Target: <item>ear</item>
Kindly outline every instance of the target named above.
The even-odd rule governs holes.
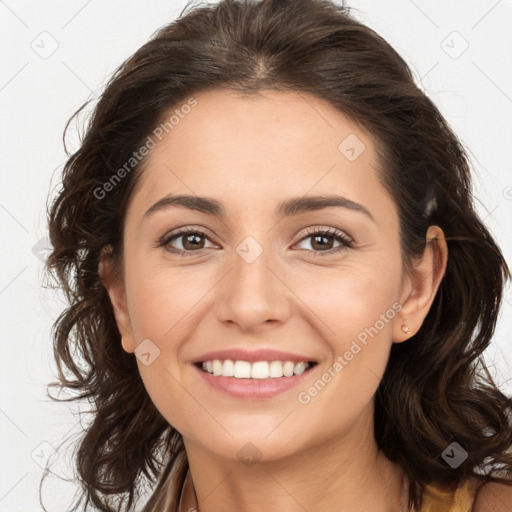
[[[426,235],[426,245],[422,257],[412,263],[412,270],[404,280],[400,302],[402,307],[398,321],[393,327],[393,342],[402,342],[408,339],[418,331],[429,311],[445,273],[448,256],[448,250],[446,240],[442,229],[437,226],[430,226]],[[404,332],[403,326],[410,328],[410,332]]]
[[[124,280],[118,267],[112,256],[112,246],[102,248],[98,270],[101,281],[108,293],[113,307],[116,323],[121,336],[122,344],[124,350],[129,353],[133,353],[135,349],[134,341],[128,309],[124,284]]]

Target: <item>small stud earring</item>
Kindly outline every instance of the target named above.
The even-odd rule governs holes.
[[[410,335],[412,332],[410,328],[405,324],[401,326],[401,328],[404,333],[408,335]]]

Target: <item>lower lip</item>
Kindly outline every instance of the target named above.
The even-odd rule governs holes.
[[[215,376],[207,372],[203,371],[194,365],[194,367],[209,386],[232,397],[248,399],[265,399],[274,397],[289,390],[303,382],[309,375],[314,367],[311,367],[302,374],[289,377],[272,378],[262,379],[255,379]]]

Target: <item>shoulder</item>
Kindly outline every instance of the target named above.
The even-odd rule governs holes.
[[[510,512],[512,509],[512,480],[509,485],[495,482],[487,483],[478,486],[475,498],[473,505],[472,512]]]

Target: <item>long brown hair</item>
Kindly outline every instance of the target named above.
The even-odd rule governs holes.
[[[449,249],[448,267],[433,304],[419,332],[408,342],[393,345],[387,368],[375,398],[375,435],[378,446],[389,459],[400,464],[411,484],[409,504],[419,508],[426,483],[459,483],[473,474],[486,481],[506,481],[496,470],[512,471],[512,430],[508,416],[511,400],[497,388],[481,357],[494,332],[508,269],[500,249],[474,210],[468,160],[463,146],[431,100],[418,87],[407,64],[383,38],[353,18],[348,7],[325,0],[223,0],[218,3],[185,8],[178,19],[165,26],[114,72],[92,113],[79,149],[66,160],[61,187],[49,210],[50,237],[53,247],[47,266],[69,298],[70,305],[55,322],[53,337],[60,382],[51,384],[77,392],[68,400],[87,399],[93,406],[93,418],[78,446],[76,463],[85,502],[104,512],[130,508],[137,500],[141,478],[160,482],[144,510],[153,510],[171,490],[174,511],[187,466],[181,435],[163,418],[150,399],[140,377],[134,355],[124,352],[109,297],[98,276],[98,266],[103,248],[111,245],[114,261],[122,254],[122,230],[127,202],[142,171],[144,159],[119,172],[148,139],[164,116],[199,92],[210,89],[229,89],[249,95],[264,89],[297,91],[322,97],[373,135],[379,159],[379,176],[395,201],[399,212],[402,254],[406,265],[424,251],[426,229],[434,224],[444,229]],[[466,450],[467,458],[456,469],[449,466],[440,455],[454,440]]]

